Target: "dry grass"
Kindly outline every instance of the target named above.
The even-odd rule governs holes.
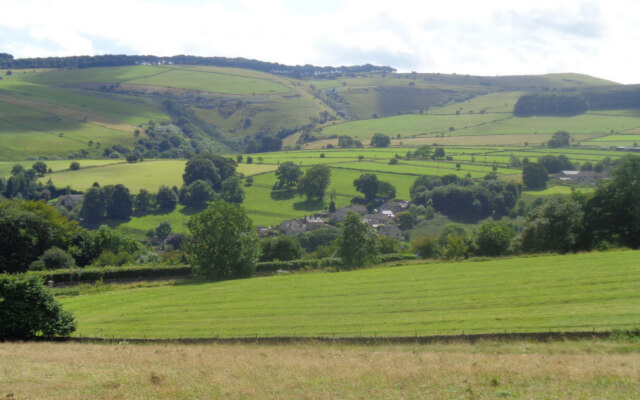
[[[555,399],[640,399],[637,383],[640,376],[640,344],[605,341],[581,342],[532,343],[526,342],[463,344],[437,344],[422,346],[383,346],[304,345],[270,346],[246,345],[113,345],[46,343],[0,343],[0,398],[25,399],[112,399],[116,398],[159,399],[223,398],[232,399],[490,399],[498,398]]]

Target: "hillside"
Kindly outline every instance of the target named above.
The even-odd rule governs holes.
[[[559,74],[535,76],[485,77],[440,74],[346,71],[334,71],[324,79],[313,79],[248,69],[219,66],[161,64],[65,69],[22,69],[0,71],[0,160],[21,160],[29,158],[103,157],[105,149],[120,145],[132,149],[144,139],[156,143],[138,150],[149,158],[184,158],[194,151],[234,152],[243,150],[249,137],[272,135],[285,139],[285,144],[295,147],[299,140],[347,135],[356,136],[364,141],[375,132],[388,133],[410,145],[437,142],[453,145],[459,136],[474,136],[477,144],[517,144],[543,142],[529,136],[550,134],[562,128],[578,135],[578,142],[595,146],[623,144],[630,145],[638,139],[627,136],[603,137],[611,134],[622,135],[640,132],[640,116],[637,111],[595,111],[569,118],[545,117],[518,118],[513,116],[513,107],[523,94],[531,92],[568,93],[587,89],[599,93],[615,90],[622,85],[579,74]],[[320,141],[307,144],[312,147],[323,146],[331,142]],[[173,138],[167,146],[159,146],[160,141]],[[305,132],[305,139],[300,139],[300,132]],[[500,133],[501,139],[491,138]]]
[[[308,273],[201,284],[184,284],[92,294],[62,299],[65,308],[73,312],[78,321],[78,336],[167,338],[188,337],[290,336],[357,336],[422,335],[497,332],[518,332],[626,329],[637,327],[637,310],[640,306],[640,273],[637,250],[560,256],[542,256],[487,261],[421,264],[337,273]]]

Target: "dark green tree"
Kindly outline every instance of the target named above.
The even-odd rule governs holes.
[[[232,203],[242,203],[244,199],[245,193],[241,186],[239,176],[235,175],[228,178],[222,183],[222,189],[220,193],[221,198],[225,201]]]
[[[36,173],[39,177],[44,176],[47,172],[47,166],[44,162],[40,161],[36,161],[32,166],[32,168]]]
[[[567,131],[562,130],[555,133],[554,133],[552,137],[548,142],[548,146],[551,147],[555,148],[562,147],[567,147],[569,146],[571,137]]]
[[[167,221],[162,221],[155,229],[155,235],[158,239],[163,240],[167,238],[172,232],[172,228],[170,223]]]
[[[340,148],[350,148],[354,147],[354,140],[352,137],[348,136],[340,136],[338,139],[338,144]]]
[[[287,161],[279,165],[278,169],[276,170],[275,174],[277,178],[277,182],[276,186],[285,189],[290,190],[296,186],[299,180],[303,175],[303,173],[299,166],[294,163],[295,162]]]
[[[57,302],[49,289],[44,287],[41,278],[33,276],[21,275],[0,275],[0,322],[0,340],[24,340],[39,336],[48,337],[67,336],[76,330],[75,320],[72,314],[62,309],[61,305]]]
[[[208,202],[214,199],[215,194],[209,183],[203,180],[196,180],[186,187],[186,190],[184,198],[184,204],[190,207],[200,209],[206,207]]]
[[[103,219],[105,214],[105,200],[101,189],[96,187],[91,187],[84,193],[81,209],[81,214],[85,221],[89,223],[95,223]]]
[[[364,194],[365,198],[369,201],[374,200],[378,192],[379,182],[376,174],[367,173],[360,175],[360,177],[354,180],[353,185],[357,191]]]
[[[513,237],[514,238],[515,234],[514,230],[506,224],[501,222],[490,222],[480,225],[473,234],[475,247],[474,251],[477,255],[494,257],[507,254],[510,248]]]
[[[274,238],[264,238],[260,243],[261,250],[260,261],[271,261],[275,260],[284,261],[300,259],[302,255],[302,249],[299,241],[291,236],[279,236]]]
[[[175,192],[170,188],[166,186],[160,186],[156,195],[156,202],[160,211],[163,212],[169,212],[174,210],[178,202],[178,198]]]
[[[106,214],[108,219],[126,219],[130,217],[132,213],[133,205],[132,199],[128,188],[121,184],[118,184],[114,186],[107,199],[107,203]]]
[[[324,198],[325,192],[330,182],[330,170],[327,166],[321,165],[317,165],[308,169],[304,176],[298,181],[297,190],[300,195],[305,195],[309,199],[316,198],[320,200]]]
[[[542,205],[531,211],[519,236],[520,249],[525,252],[551,252],[564,253],[575,250],[583,231],[583,210],[579,203],[567,196],[555,195],[549,197]]]
[[[372,146],[380,148],[389,146],[390,142],[390,137],[381,133],[374,133],[371,140],[371,144]]]
[[[135,195],[134,204],[134,208],[136,213],[145,213],[151,211],[153,208],[154,199],[154,195],[145,189],[140,189],[139,194]]]
[[[241,206],[218,200],[201,213],[195,215],[189,220],[187,225],[191,235],[185,253],[192,264],[197,274],[207,279],[214,280],[226,279],[251,276],[255,270],[255,265],[258,258],[259,248],[257,233],[250,219]]]
[[[183,176],[184,185],[189,185],[197,180],[202,180],[208,182],[210,186],[221,183],[221,178],[219,170],[215,165],[212,160],[202,155],[196,155],[187,162]]]
[[[377,247],[378,235],[374,228],[367,224],[363,223],[360,216],[350,211],[345,218],[343,225],[343,231],[339,239],[338,255],[342,258],[342,265],[348,269],[356,268],[375,261],[377,259],[378,251]]]
[[[384,181],[379,181],[378,184],[378,189],[377,196],[381,198],[388,199],[392,199],[396,197],[396,188],[391,183]]]
[[[546,184],[548,180],[548,174],[546,169],[541,164],[537,163],[532,163],[530,162],[524,166],[522,176],[523,183],[526,188],[533,189],[542,189],[546,188]]]

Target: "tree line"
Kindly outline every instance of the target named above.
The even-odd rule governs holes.
[[[167,64],[172,65],[202,65],[224,67],[241,68],[255,70],[273,74],[302,78],[313,77],[333,77],[345,74],[370,73],[388,73],[395,72],[395,69],[387,66],[377,66],[369,64],[362,65],[333,67],[328,66],[323,67],[306,64],[293,66],[276,63],[243,58],[211,57],[204,57],[185,55],[179,55],[168,57],[161,57],[150,55],[104,55],[14,59],[10,54],[4,54],[0,59],[0,69],[25,69],[48,68],[84,68],[125,66],[145,64],[158,65]]]

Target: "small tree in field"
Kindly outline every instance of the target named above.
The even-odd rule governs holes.
[[[378,235],[374,228],[367,224],[363,223],[360,216],[351,212],[347,214],[344,223],[344,229],[342,234],[339,239],[339,245],[338,254],[342,259],[342,264],[348,269],[359,267],[376,260],[378,251],[376,246],[378,239]]]
[[[191,236],[187,246],[186,253],[197,274],[207,279],[216,280],[251,276],[254,272],[259,251],[258,236],[251,221],[241,206],[218,200],[201,213],[193,216],[187,223]]]
[[[57,336],[67,336],[76,330],[75,320],[71,313],[62,309],[49,290],[43,286],[41,278],[23,275],[0,275],[0,340],[22,340],[32,338],[36,336],[52,337]]]

